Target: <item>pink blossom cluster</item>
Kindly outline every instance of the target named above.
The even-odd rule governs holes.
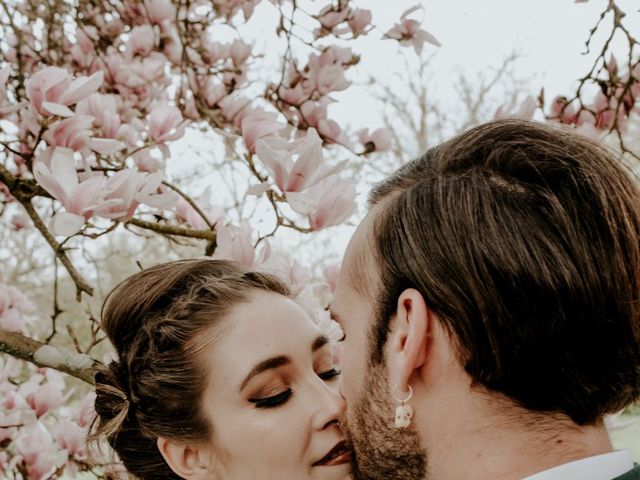
[[[24,332],[30,322],[32,324],[35,307],[28,297],[27,297],[18,289],[0,281],[0,328],[14,332]]]
[[[336,176],[302,195],[283,195],[289,191],[301,193],[318,183],[322,151],[332,143],[352,148],[347,130],[328,114],[334,95],[352,86],[345,72],[360,60],[349,47],[334,43],[310,50],[306,65],[300,66],[294,56],[284,58],[280,83],[263,82],[268,89],[262,99],[255,97],[256,75],[261,76],[253,45],[244,41],[236,27],[240,11],[246,23],[261,0],[195,1],[186,6],[171,0],[118,0],[97,5],[91,3],[74,6],[69,26],[44,34],[29,22],[18,23],[21,32],[8,28],[3,58],[10,63],[0,68],[0,115],[18,126],[13,174],[34,178],[60,205],[50,223],[54,234],[72,235],[82,230],[95,217],[127,222],[142,204],[161,211],[176,208],[173,218],[193,228],[213,227],[221,216],[217,210],[206,220],[185,198],[180,201],[160,184],[164,164],[170,157],[169,145],[183,137],[190,121],[241,136],[250,159],[262,138],[282,138],[292,145],[274,149],[288,154],[270,154],[264,165],[273,177],[260,182],[264,193],[269,184],[278,186],[283,194],[281,201],[293,199],[292,210],[307,217],[312,231],[345,221],[351,211],[353,189]],[[348,1],[323,5],[314,17],[320,26],[308,43],[330,36],[343,42],[368,33],[372,28],[372,13]],[[289,170],[287,157],[297,154],[298,140],[310,128],[321,141],[320,148],[313,148],[314,159],[306,163],[312,178],[286,180],[280,172]],[[404,12],[400,22],[385,34],[401,43],[437,42],[422,31],[417,20],[407,18],[415,9]],[[367,129],[359,134],[363,155],[389,148],[388,134],[380,129],[369,134]],[[221,42],[214,28],[225,24],[235,28],[235,39]],[[16,12],[31,11],[31,0],[18,3]],[[281,9],[287,2],[271,1]],[[326,196],[334,196],[332,205],[327,203]],[[286,175],[298,175],[297,169]]]
[[[614,128],[623,133],[626,131],[629,116],[640,111],[638,100],[640,96],[640,62],[636,63],[629,73],[620,74],[615,56],[611,56],[604,69],[607,76],[599,81],[599,89],[591,101],[587,103],[577,99],[572,101],[561,95],[556,96],[551,103],[548,118],[552,121],[575,126],[588,136],[599,138]]]
[[[401,45],[408,46],[412,46],[417,54],[421,55],[425,43],[429,43],[435,46],[441,45],[438,41],[432,34],[421,28],[421,22],[417,20],[410,18],[410,15],[422,8],[421,6],[416,6],[407,10],[401,15],[400,22],[397,23],[385,34],[387,38],[398,40]]]
[[[96,216],[119,220],[126,220],[132,216],[139,204],[143,204],[157,208],[170,208],[177,200],[177,195],[172,192],[160,192],[162,177],[160,173],[138,172],[135,167],[121,170],[108,177],[98,172],[86,171],[77,171],[73,150],[66,148],[53,148],[45,151],[38,159],[34,167],[34,177],[42,187],[64,206],[65,211],[58,212],[52,217],[51,228],[55,234],[69,236],[78,232],[91,217]]]
[[[86,444],[87,433],[95,414],[93,410],[94,393],[90,392],[74,407],[68,406],[70,397],[75,393],[65,385],[63,374],[51,369],[37,368],[22,361],[7,357],[0,357],[0,443],[4,446],[0,452],[0,477],[5,477],[10,472],[19,473],[19,478],[34,480],[44,480],[63,473],[74,478],[79,472],[87,470],[98,461],[93,454],[89,460],[90,453]]]
[[[3,447],[0,451],[0,477],[5,478],[5,472],[19,472],[23,479],[42,480],[50,478],[53,472],[64,472],[72,476],[88,468],[88,452],[86,448],[87,431],[94,416],[93,405],[93,393],[89,393],[74,407],[67,406],[74,391],[66,386],[63,374],[49,368],[39,368],[8,356],[0,356],[0,443]],[[0,328],[14,332],[27,333],[28,327],[33,321],[35,308],[31,301],[15,287],[0,282]]]
[[[351,34],[353,38],[367,34],[371,27],[372,15],[371,10],[353,7],[347,2],[340,2],[335,5],[328,5],[321,9],[316,18],[321,26],[314,31],[314,37],[319,38],[331,34],[336,36],[340,36],[346,34]]]

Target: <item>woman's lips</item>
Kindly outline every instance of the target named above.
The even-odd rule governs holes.
[[[345,441],[341,441],[320,460],[314,463],[313,466],[332,466],[341,465],[347,463],[351,461],[351,453]]]

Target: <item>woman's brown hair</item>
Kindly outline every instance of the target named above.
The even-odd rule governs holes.
[[[253,291],[260,290],[289,296],[289,288],[275,276],[243,270],[234,263],[220,260],[193,259],[160,264],[135,274],[118,285],[107,297],[102,312],[102,326],[117,353],[117,360],[97,370],[95,408],[98,415],[94,438],[106,438],[129,472],[142,480],[179,479],[165,461],[157,447],[158,437],[181,441],[201,441],[209,439],[212,432],[200,409],[200,400],[207,381],[205,369],[198,355],[224,328],[224,319],[233,307],[248,300]]]

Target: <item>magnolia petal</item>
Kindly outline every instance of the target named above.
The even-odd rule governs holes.
[[[177,202],[180,197],[174,192],[169,192],[160,194],[152,195],[148,195],[141,198],[136,197],[136,200],[148,206],[160,209],[169,209],[173,207]]]
[[[248,195],[253,195],[257,196],[261,195],[266,192],[270,189],[271,185],[269,182],[261,182],[263,183],[256,184],[249,187],[246,193]]]
[[[67,105],[73,104],[95,92],[100,88],[104,78],[104,74],[101,70],[88,77],[81,77],[73,80],[61,100]]]
[[[418,4],[408,9],[402,14],[400,18],[404,20],[406,18],[413,13],[423,8],[422,6]]]
[[[296,192],[287,192],[285,196],[287,201],[293,210],[303,215],[306,215],[312,212],[317,206],[317,202],[309,195],[304,193]]]
[[[62,117],[71,117],[76,114],[66,106],[58,103],[43,101],[42,104],[42,108],[51,114],[56,115]]]
[[[440,47],[442,46],[440,42],[436,39],[436,37],[429,32],[422,30],[422,32],[424,40],[430,43],[435,46]]]
[[[103,155],[110,155],[116,153],[124,148],[124,144],[118,140],[112,139],[96,138],[92,138],[87,141],[87,146],[92,150]]]
[[[67,212],[59,212],[52,218],[51,225],[51,230],[56,235],[69,237],[80,231],[85,224],[85,220],[83,216]]]

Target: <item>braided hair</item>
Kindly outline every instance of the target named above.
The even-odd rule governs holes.
[[[190,259],[160,264],[137,273],[122,282],[107,297],[101,315],[103,328],[116,350],[117,360],[98,368],[95,376],[96,384],[95,408],[97,415],[93,438],[106,438],[129,472],[141,480],[179,479],[166,462],[157,447],[158,437],[182,441],[200,441],[209,439],[212,434],[209,423],[200,410],[200,399],[207,383],[206,371],[200,355],[212,342],[233,307],[248,300],[251,291],[262,290],[290,296],[289,289],[279,278],[268,274],[246,271],[232,262],[207,259]]]

